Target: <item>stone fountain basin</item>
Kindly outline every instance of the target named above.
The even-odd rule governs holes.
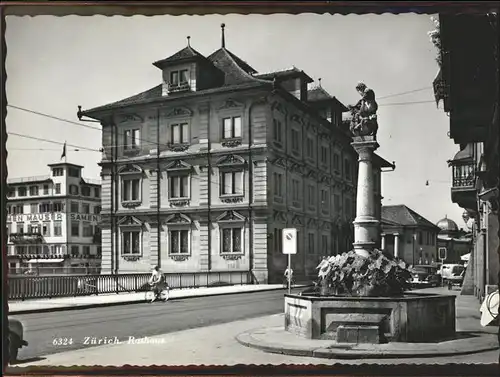
[[[311,295],[303,295],[285,294],[285,330],[301,337],[311,339],[335,340],[341,343],[375,343],[398,342],[413,342],[418,343],[435,342],[454,338],[456,334],[456,326],[455,295],[449,295],[407,293],[400,297],[343,297]]]

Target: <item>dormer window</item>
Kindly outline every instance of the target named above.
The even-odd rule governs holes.
[[[171,71],[170,73],[168,86],[169,92],[173,92],[180,91],[189,90],[189,72],[186,68],[181,70]]]

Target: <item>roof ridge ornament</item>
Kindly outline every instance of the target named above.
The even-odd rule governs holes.
[[[225,25],[223,22],[221,25],[221,44],[222,48],[225,48]]]
[[[191,47],[190,44],[190,38],[192,37],[188,36],[187,37],[187,46],[190,47]]]

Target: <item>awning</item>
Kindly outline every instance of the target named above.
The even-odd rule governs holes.
[[[45,263],[60,263],[64,261],[64,259],[60,258],[62,259],[32,259],[28,260],[28,263],[40,263],[38,264]]]
[[[470,253],[467,254],[463,255],[462,254],[461,259],[463,261],[469,261],[470,257]]]

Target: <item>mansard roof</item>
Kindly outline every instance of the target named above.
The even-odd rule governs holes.
[[[320,86],[318,86],[309,90],[308,89],[308,93],[307,97],[308,101],[312,102],[325,100],[329,100],[333,98],[327,91]]]
[[[179,98],[185,96],[190,96],[207,94],[230,89],[235,89],[258,86],[264,84],[270,84],[270,82],[252,76],[256,71],[255,69],[224,47],[219,49],[206,58],[195,50],[189,46],[170,57],[152,64],[158,67],[162,67],[166,65],[194,58],[205,59],[222,73],[224,78],[220,86],[195,92],[188,92],[184,94],[179,94],[174,97]],[[160,84],[145,91],[124,99],[91,109],[82,112],[83,115],[89,116],[97,111],[101,111],[131,105],[135,105],[152,102],[152,101],[166,98],[162,96],[162,85]]]
[[[227,86],[232,85],[250,82],[259,82],[259,80],[253,77],[252,74],[257,72],[252,67],[235,55],[223,47],[212,53],[207,59],[224,74],[223,86]]]
[[[304,78],[306,83],[312,83],[314,80],[303,71],[293,66],[291,68],[270,72],[255,75],[255,77],[266,80],[274,80],[275,77],[278,80],[283,80],[295,78],[299,77]]]
[[[198,59],[207,59],[203,55],[194,49],[190,46],[187,46],[174,54],[164,59],[154,62],[153,65],[161,69],[166,66],[180,63]]]
[[[330,95],[324,88],[320,86],[316,86],[308,91],[307,97],[307,101],[310,102],[315,103],[319,103],[325,101],[335,101],[340,104],[340,105],[342,112],[347,112],[349,109],[341,102],[334,96]]]

